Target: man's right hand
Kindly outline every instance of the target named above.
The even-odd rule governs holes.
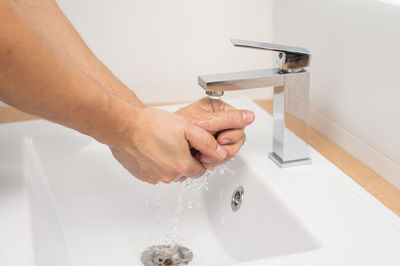
[[[226,151],[218,144],[214,137],[203,129],[197,126],[184,117],[154,108],[142,108],[132,107],[131,121],[127,123],[129,126],[118,134],[118,140],[115,135],[111,138],[112,142],[108,143],[115,158],[132,174],[136,177],[151,184],[155,184],[160,181],[166,183],[182,179],[184,177],[200,177],[205,171],[204,166],[193,157],[189,148],[194,148],[202,154],[217,161],[221,161],[225,159],[227,155]]]

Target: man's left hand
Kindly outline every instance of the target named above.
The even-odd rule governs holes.
[[[180,109],[175,113],[186,117],[192,122],[215,136],[219,144],[224,147],[228,155],[226,159],[222,161],[216,161],[198,153],[194,155],[206,168],[212,168],[229,160],[238,152],[245,141],[246,137],[243,129],[254,121],[255,117],[253,112],[246,110],[239,110],[220,100],[217,100],[206,97],[194,103]]]

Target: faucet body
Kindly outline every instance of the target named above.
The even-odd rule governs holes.
[[[199,85],[206,90],[207,95],[221,96],[226,91],[239,90],[266,87],[274,87],[273,124],[273,151],[268,155],[279,167],[285,167],[312,163],[308,155],[307,135],[308,129],[308,114],[309,84],[310,74],[304,67],[308,65],[309,61],[309,52],[302,48],[298,48],[237,40],[231,40],[238,46],[271,50],[280,52],[278,62],[280,67],[276,68],[218,74],[199,76],[198,81]],[[294,125],[295,130],[292,132],[287,129],[288,122]],[[294,67],[289,69],[288,65]],[[292,49],[297,49],[294,53]],[[248,46],[249,43],[254,46]]]

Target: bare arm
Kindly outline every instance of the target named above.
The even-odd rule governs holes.
[[[19,8],[30,21],[35,28],[49,44],[64,60],[96,82],[107,91],[136,106],[144,106],[133,92],[114,76],[97,58],[91,51],[57,5],[54,0],[15,0]],[[219,113],[202,112],[207,101],[201,100],[176,113],[184,116],[204,129],[213,134],[211,128],[218,128],[223,131],[217,140],[220,144],[224,146],[228,152],[230,157],[234,156],[243,144],[245,138],[244,129],[252,120],[247,123],[243,122],[240,115],[240,111],[236,111],[236,115],[232,115],[233,107],[228,108],[231,112],[222,112],[226,109],[218,109]],[[210,162],[202,157],[198,159],[204,163]],[[204,127],[205,124],[210,124],[212,127]],[[224,117],[222,121],[216,117]],[[216,106],[229,106],[224,104]],[[196,119],[191,115],[195,113]],[[221,142],[224,136],[225,142]],[[226,126],[221,129],[221,125]],[[223,162],[217,162],[218,165]]]
[[[156,183],[160,180],[164,182],[170,182],[180,177],[185,176],[195,177],[201,175],[205,169],[198,161],[191,156],[189,145],[193,147],[205,155],[219,161],[225,159],[227,155],[211,135],[182,116],[155,109],[138,107],[128,103],[111,93],[107,93],[100,85],[66,61],[45,41],[40,33],[33,27],[13,1],[9,0],[0,0],[0,100],[16,107],[23,111],[31,113],[70,127],[89,135],[108,145],[117,159],[124,167],[138,178],[151,183]]]
[[[143,106],[142,102],[138,99],[133,91],[128,88],[107,69],[97,58],[87,46],[78,33],[57,5],[55,1],[51,0],[17,0],[16,2],[20,10],[29,20],[33,26],[57,53],[67,62],[96,82],[106,90],[126,101],[137,106]]]
[[[109,109],[111,97],[99,87],[97,83],[88,78],[63,60],[40,36],[17,8],[13,2],[1,0],[0,5],[0,56],[0,99],[22,110],[74,128],[87,134],[96,135],[93,129],[96,127],[95,123],[100,123],[100,117],[105,117]],[[77,116],[81,113],[85,113],[89,116]]]

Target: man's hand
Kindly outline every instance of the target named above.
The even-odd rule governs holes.
[[[161,182],[168,183],[181,180],[187,177],[199,177],[204,173],[205,169],[203,165],[192,156],[189,146],[195,148],[201,155],[216,161],[222,161],[227,157],[227,153],[217,142],[213,136],[184,117],[157,109],[151,108],[134,108],[134,112],[131,119],[127,124],[133,126],[127,128],[122,135],[118,137],[118,141],[109,145],[114,156],[126,169],[136,177],[144,181],[154,184]],[[115,135],[109,139],[115,140]]]
[[[91,70],[94,66],[90,64],[68,61],[69,56],[63,53],[62,45],[51,42],[51,34],[44,39],[44,33],[37,30],[43,23],[33,25],[24,13],[28,8],[22,8],[14,0],[0,1],[0,24],[5,26],[0,27],[0,89],[0,100],[5,102],[21,110],[72,128],[80,132],[91,136],[110,147],[114,155],[121,164],[136,177],[151,183],[163,182],[167,183],[186,176],[195,177],[202,175],[206,168],[199,161],[220,162],[233,155],[244,141],[243,132],[239,130],[226,131],[220,134],[217,141],[212,134],[228,129],[241,129],[254,119],[254,114],[232,110],[226,105],[220,102],[210,102],[202,104],[203,100],[189,108],[183,108],[180,112],[190,118],[194,123],[182,116],[150,108],[143,108],[141,102],[132,94],[119,93],[105,89],[108,78],[95,79],[95,76],[108,71],[84,71],[84,66]],[[197,150],[197,160],[192,156],[190,148]],[[199,116],[215,112],[215,116]],[[86,58],[85,53],[80,53],[79,58]],[[238,114],[250,114],[244,119]],[[42,18],[39,13],[33,17]],[[217,142],[224,144],[224,148]]]
[[[193,123],[215,136],[219,144],[224,148],[227,153],[227,157],[223,160],[216,160],[207,156],[208,155],[196,153],[195,157],[209,169],[225,162],[234,156],[239,150],[245,141],[246,137],[243,129],[254,121],[255,117],[253,112],[246,110],[238,110],[223,101],[211,99],[211,98],[206,97],[194,103],[180,109],[176,113],[189,119]]]

